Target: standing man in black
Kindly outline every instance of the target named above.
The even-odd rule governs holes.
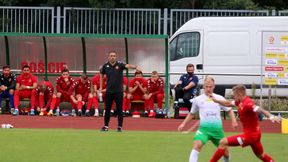
[[[16,84],[16,76],[9,71],[11,71],[10,66],[6,65],[2,68],[3,71],[1,75],[0,76],[0,113],[2,113],[1,103],[3,98],[7,98],[9,97],[10,106],[10,110],[13,111],[15,107],[14,106],[14,92]]]
[[[106,100],[105,99],[106,105],[104,121],[104,125],[101,130],[102,131],[108,131],[110,118],[110,112],[113,100],[115,101],[116,105],[116,113],[118,116],[118,126],[117,130],[118,132],[122,132],[123,119],[122,112],[123,92],[123,70],[126,69],[135,69],[140,70],[137,66],[129,64],[126,64],[119,61],[117,61],[117,53],[114,51],[110,51],[108,54],[108,62],[103,65],[102,68],[100,82],[100,91],[102,90],[102,86],[104,75],[108,76],[107,77],[107,81],[106,96],[105,94]]]

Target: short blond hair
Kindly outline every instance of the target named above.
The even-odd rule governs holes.
[[[213,77],[208,75],[206,75],[204,81],[204,82],[208,81],[212,81],[214,84],[215,81]]]
[[[241,84],[234,86],[232,89],[233,92],[239,92],[243,94],[246,94],[246,89],[245,85]]]

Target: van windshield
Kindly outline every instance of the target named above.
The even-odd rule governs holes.
[[[189,33],[183,33],[174,38],[170,44],[170,61],[174,61],[182,58],[189,57],[195,57],[199,55],[200,39],[200,33],[198,32],[191,32]]]

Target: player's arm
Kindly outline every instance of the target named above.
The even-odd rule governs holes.
[[[271,113],[264,109],[256,105],[253,106],[253,111],[255,112],[259,112],[264,114],[266,117],[274,123],[276,121],[278,123],[282,122],[281,121],[281,119],[276,116],[272,115]]]
[[[14,89],[16,85],[16,77],[13,73],[11,76],[11,80],[12,79],[10,86],[6,88],[9,89],[7,90]]]
[[[215,98],[212,94],[210,97],[214,102],[218,103],[223,106],[228,107],[235,106],[235,105],[234,101],[223,100]]]
[[[139,84],[139,87],[143,94],[144,92],[144,95],[147,91],[147,88],[143,85]]]
[[[228,113],[230,117],[232,123],[232,127],[235,128],[239,125],[238,124],[234,113],[232,108],[231,108]]]
[[[186,124],[193,119],[194,115],[194,113],[189,113],[186,117],[184,121],[178,126],[178,131],[182,131]]]
[[[135,69],[139,71],[141,71],[141,70],[138,66],[130,64],[126,64],[125,67],[125,68],[130,69]]]

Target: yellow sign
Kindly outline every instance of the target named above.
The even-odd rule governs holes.
[[[266,53],[265,56],[266,54],[266,58],[277,58],[277,54],[275,53]]]
[[[286,119],[282,118],[281,125],[281,131],[282,133],[286,133],[287,135],[288,131],[288,119]]]
[[[285,73],[278,73],[278,77],[281,78],[285,78]]]
[[[278,56],[279,59],[285,59],[286,58],[286,54],[284,53],[279,53]]]
[[[284,66],[288,66],[288,60],[278,60],[278,65]]]
[[[267,85],[277,85],[277,79],[269,79],[265,78],[264,80],[264,84]]]
[[[288,66],[284,67],[284,71],[287,72],[288,72],[288,67],[286,67]]]

